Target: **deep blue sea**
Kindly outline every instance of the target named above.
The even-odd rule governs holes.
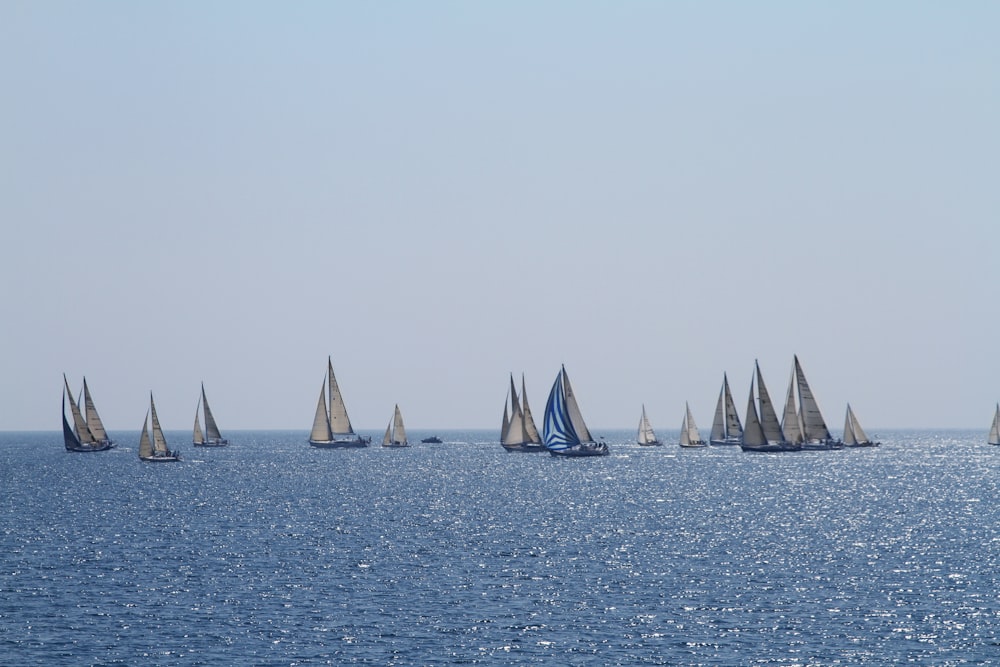
[[[228,449],[194,449],[188,432],[167,432],[186,460],[178,464],[142,464],[137,457],[138,432],[112,433],[120,448],[96,455],[64,452],[60,433],[0,433],[0,663],[7,665],[463,665],[473,664],[662,665],[1000,664],[1000,447],[989,447],[980,431],[898,431],[877,433],[884,444],[876,449],[750,455],[735,448],[643,448],[633,444],[634,432],[594,430],[611,442],[611,457],[569,460],[503,451],[494,431],[441,431],[445,444],[416,444],[407,449],[318,450],[308,446],[305,431],[232,431]]]

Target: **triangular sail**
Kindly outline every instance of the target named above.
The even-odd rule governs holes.
[[[522,391],[521,398],[522,410],[524,421],[525,431],[527,438],[527,442],[533,444],[541,444],[542,440],[533,419],[527,400],[524,376],[522,374]]]
[[[994,418],[992,423],[988,440],[988,443],[992,445],[1000,445],[1000,404],[998,404],[996,410]]]
[[[152,429],[153,449],[157,454],[167,454],[169,450],[158,419],[152,394],[151,395],[151,406],[150,410],[151,414]]]
[[[204,410],[206,433],[208,440],[221,440],[222,436],[209,406],[203,385],[202,383],[201,392],[201,400]]]
[[[92,444],[96,442],[96,439],[88,427],[79,407],[68,386],[68,382],[64,373],[64,379],[65,391],[68,396],[75,429],[76,437],[82,444]]]
[[[848,404],[848,409],[850,416],[852,425],[852,429],[857,442],[862,443],[867,443],[871,441],[861,426],[855,414]]]
[[[394,444],[403,444],[407,443],[407,437],[400,409],[396,404],[393,423],[393,435],[392,439]]]
[[[823,418],[815,398],[806,380],[796,354],[794,358],[794,369],[801,407],[804,436],[807,441],[821,441],[831,439],[831,435]]]
[[[510,422],[508,410],[508,404],[506,398],[505,400],[504,411],[502,420],[501,433],[501,443],[506,442],[508,434],[510,427]]]
[[[326,382],[321,387],[321,388],[312,428],[310,435],[310,440],[316,442],[328,442],[332,440],[332,435],[327,414],[325,388]]]
[[[794,443],[803,443],[803,431],[795,400],[795,376],[793,371],[790,379],[781,425],[782,430],[787,440]]]
[[[685,420],[688,436],[688,442],[691,444],[699,444],[703,442],[699,431],[692,413],[688,404],[686,402],[686,409]]]
[[[144,425],[141,433],[139,445],[139,454],[140,458],[148,458],[153,456],[153,446],[148,431],[149,413],[148,411],[144,421]]]
[[[725,397],[726,419],[726,436],[730,438],[741,438],[743,430],[735,403],[731,392],[725,372],[723,386]]]
[[[329,406],[329,420],[331,432],[335,435],[355,435],[343,401],[343,398],[335,377],[332,365],[332,361],[328,358]]]
[[[760,413],[760,423],[765,439],[770,442],[784,442],[785,438],[772,403],[763,380],[758,364],[755,363],[756,369],[757,388],[759,393]]]
[[[83,380],[84,400],[84,414],[88,428],[96,441],[108,441],[109,439],[100,417],[93,401],[85,376]]]
[[[383,439],[382,444],[384,445],[388,445],[392,444],[392,430],[393,420],[390,420],[387,426]]]
[[[79,449],[81,444],[74,431],[66,418],[65,412],[66,392],[64,389],[62,404],[62,418],[65,449],[70,450]]]
[[[856,446],[859,442],[854,429],[853,411],[848,403],[846,411],[843,439],[843,443],[847,446]]]
[[[581,411],[575,398],[575,395],[564,367],[561,371],[564,383],[566,411],[573,425],[573,429],[581,442],[593,442],[593,438],[583,419]]]
[[[520,445],[526,443],[528,438],[526,433],[524,416],[519,401],[514,383],[512,373],[510,377],[511,411],[511,415],[506,436],[502,443],[506,445]]]
[[[639,444],[650,444],[656,442],[656,435],[648,419],[645,409],[643,404],[638,430],[638,440]]]
[[[196,412],[193,430],[193,435],[192,440],[193,444],[198,445],[204,444],[205,440],[200,423],[200,413],[203,396],[198,398],[200,399],[196,408]]]
[[[565,372],[563,368],[557,376],[549,395],[546,405],[543,422],[544,438],[544,443],[547,448],[554,451],[565,450],[572,446],[580,444],[581,440],[575,430],[567,408],[566,391],[564,385]]]
[[[723,441],[725,438],[725,420],[724,389],[720,389],[720,391],[714,416],[710,438],[713,441]]]
[[[746,424],[742,435],[742,441],[744,445],[760,447],[767,444],[768,440],[765,436],[762,426],[758,418],[754,397],[754,381],[752,378],[747,409],[745,423]]]
[[[687,446],[691,445],[690,433],[688,425],[688,416],[686,411],[684,416],[680,430],[680,446]]]

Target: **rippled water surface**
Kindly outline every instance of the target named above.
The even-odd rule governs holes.
[[[120,448],[99,454],[67,454],[58,433],[0,433],[0,662],[7,664],[83,665],[534,664],[792,665],[908,662],[923,665],[998,664],[1000,653],[1000,447],[986,446],[984,432],[882,432],[880,449],[755,455],[730,448],[644,448],[631,444],[632,432],[607,432],[611,457],[562,461],[543,454],[507,454],[491,432],[442,432],[445,444],[417,444],[407,449],[318,450],[307,446],[305,432],[250,431],[228,433],[233,445],[224,449],[183,448],[184,463],[144,465],[136,457],[138,433],[119,433]],[[167,433],[172,445],[189,440],[189,434]]]

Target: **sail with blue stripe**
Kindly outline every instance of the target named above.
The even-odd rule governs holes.
[[[564,366],[557,377],[547,401],[544,418],[544,444],[551,451],[562,451],[579,444],[581,441],[574,428],[567,405],[564,380],[565,372]]]

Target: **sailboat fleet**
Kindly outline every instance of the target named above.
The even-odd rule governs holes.
[[[850,404],[847,405],[842,439],[835,439],[827,426],[797,355],[793,355],[793,365],[780,420],[765,384],[759,363],[755,361],[744,422],[741,422],[725,372],[714,415],[711,434],[707,443],[701,436],[687,401],[678,444],[684,448],[735,445],[748,452],[779,452],[879,446],[866,434]],[[606,456],[611,452],[605,442],[595,440],[586,425],[564,365],[553,383],[545,408],[542,434],[538,431],[528,403],[525,380],[522,373],[520,394],[511,373],[501,421],[500,443],[507,452],[547,452],[558,457]],[[333,369],[330,357],[320,394],[308,443],[316,448],[342,448],[367,447],[372,438],[357,434],[352,427]],[[65,450],[72,452],[101,452],[116,446],[103,426],[85,377],[79,400],[75,400],[64,373],[62,419]],[[139,459],[152,462],[180,461],[180,455],[167,447],[151,392],[150,404],[140,437]],[[202,382],[192,436],[194,447],[221,447],[230,444],[222,435],[212,412]],[[383,447],[405,447],[409,444],[398,403],[381,442]],[[640,446],[662,446],[642,405],[636,440]],[[986,443],[1000,447],[1000,403],[997,404]],[[72,421],[65,415],[68,401]],[[203,416],[205,429],[200,428]]]

